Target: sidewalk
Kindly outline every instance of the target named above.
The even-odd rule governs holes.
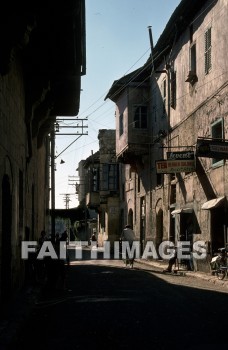
[[[177,271],[183,275],[191,277],[203,279],[211,283],[220,285],[226,288],[228,288],[228,279],[226,278],[223,280],[219,280],[217,276],[215,276],[210,273],[206,273],[198,271],[188,271],[184,269],[180,269]],[[159,268],[159,269],[163,270],[167,268],[168,263],[167,261],[159,260],[153,260],[139,259],[134,260],[138,263]]]

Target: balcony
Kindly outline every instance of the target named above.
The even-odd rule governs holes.
[[[149,106],[147,102],[149,98],[149,90],[147,85],[143,85],[136,89],[132,88],[128,88],[128,92],[124,93],[121,100],[118,105],[116,116],[116,155],[119,161],[130,164],[134,163],[136,157],[140,158],[144,155],[148,155],[150,141],[150,129]]]
[[[130,164],[136,171],[140,166],[140,168],[143,167],[142,156],[144,155],[148,155],[148,145],[138,144],[128,144],[117,156],[119,162],[126,164]]]
[[[143,155],[149,155],[149,145],[151,142],[151,128],[149,114],[150,105],[148,101],[150,101],[150,79],[151,69],[149,65],[145,65],[139,69],[129,74],[114,82],[105,99],[110,98],[116,105],[116,155],[119,162],[130,164],[139,163]]]
[[[117,125],[117,137],[118,141],[116,143],[116,154],[118,161],[126,164],[130,164],[133,166],[141,162],[143,156],[148,155],[149,151],[150,138],[149,138],[148,115],[148,107],[140,103],[136,104],[132,101],[125,110],[123,118],[120,114],[116,119]],[[123,123],[123,125],[120,124]]]

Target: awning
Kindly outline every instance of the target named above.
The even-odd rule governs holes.
[[[179,208],[181,209],[176,209],[171,212],[172,215],[174,215],[182,213],[184,214],[184,213],[186,214],[191,213],[193,212],[193,208]]]
[[[209,210],[217,207],[221,205],[225,198],[223,195],[222,197],[220,197],[210,200],[206,202],[202,205],[201,209],[205,210]]]
[[[181,213],[182,209],[175,209],[177,210],[173,210],[171,213],[172,215],[179,214]]]

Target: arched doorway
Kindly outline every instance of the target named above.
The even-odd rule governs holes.
[[[163,211],[160,207],[156,215],[156,249],[158,253],[159,245],[162,243],[163,239]]]
[[[131,227],[132,229],[133,227],[133,210],[131,209],[129,209],[128,216],[128,223]]]
[[[5,301],[9,299],[11,295],[11,258],[12,254],[11,241],[11,233],[12,211],[12,201],[10,185],[10,181],[8,175],[4,175],[2,182],[2,204],[1,202],[2,208],[2,243],[1,266],[1,301]]]

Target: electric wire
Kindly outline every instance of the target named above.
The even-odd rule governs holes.
[[[117,94],[124,90],[134,79],[146,69],[150,67],[150,63],[144,65],[144,67],[136,69],[136,74],[133,74],[133,75],[130,80],[119,89],[112,95],[111,94],[110,98],[114,98]],[[223,73],[215,77],[199,86],[198,84],[197,88],[198,90],[203,88],[205,85],[210,84],[213,80],[218,79],[223,75],[227,73],[227,71],[224,71]],[[106,101],[99,106],[93,111],[89,114],[90,117],[93,115],[104,106]],[[176,99],[176,101],[179,101],[189,95],[189,91]],[[95,105],[105,94],[101,94],[103,95],[98,99],[90,106],[86,110],[86,111]],[[139,83],[135,89],[137,89],[141,84],[149,78],[147,76],[144,81]],[[90,122],[91,121],[95,122],[95,120],[99,118],[101,115],[95,117],[94,119],[90,118]],[[204,59],[204,54],[203,54],[198,58],[197,62],[199,63],[200,59]],[[192,22],[193,24],[206,10],[206,9]],[[141,58],[137,60],[135,64],[131,67],[129,69],[125,74],[138,62]],[[171,50],[169,56],[171,60],[172,57],[172,50]],[[153,97],[151,96],[147,101],[147,102],[151,101]],[[102,114],[102,115],[108,111],[112,109],[113,108],[110,108],[106,111]],[[198,38],[199,40],[199,36],[205,34],[201,32],[201,35],[200,32]],[[221,7],[218,12],[220,12],[221,14],[222,9]],[[216,46],[220,45],[219,44],[219,41],[217,41]],[[96,121],[97,124],[104,125],[104,124],[97,122]],[[156,111],[158,111],[162,108],[157,108]],[[92,144],[98,141],[94,141],[89,144]],[[213,49],[216,48],[214,44]],[[132,94],[134,91],[134,89],[132,89]],[[141,56],[142,58],[146,53]],[[124,76],[118,80],[121,80],[125,75]],[[85,145],[81,147],[81,148],[85,147]],[[214,15],[214,21],[215,19],[216,15],[215,17]],[[157,87],[154,89],[157,90]],[[206,28],[207,24],[205,24]],[[148,52],[149,48],[148,50],[145,52]],[[74,149],[72,152],[75,151]]]

